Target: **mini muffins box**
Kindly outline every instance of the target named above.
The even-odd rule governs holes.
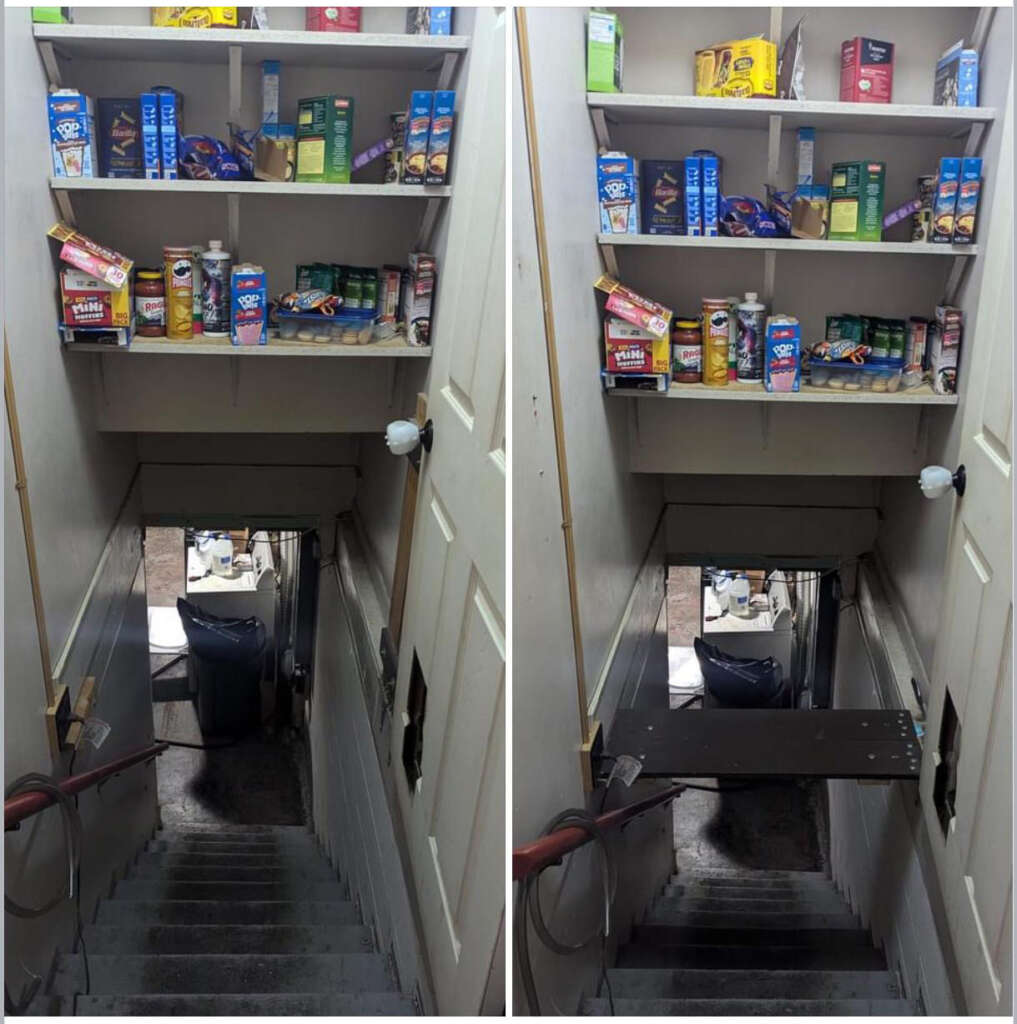
[[[776,315],[767,318],[765,334],[764,369],[764,389],[769,392],[796,392],[800,391],[801,365],[801,328],[797,319],[789,316]]]
[[[303,182],[349,183],[351,171],[351,148],[353,128],[354,102],[352,98],[333,95],[301,99],[298,103],[296,157],[296,181]]]
[[[159,120],[158,97],[154,92],[141,93],[140,102],[143,174],[146,180],[161,179],[161,162],[159,132]]]
[[[57,89],[50,92],[47,99],[51,150],[54,176],[60,178],[89,178],[94,176],[97,167],[94,107],[91,99],[76,89]]]
[[[643,233],[658,235],[680,235],[684,233],[684,205],[682,183],[685,168],[681,161],[642,160],[640,164],[641,186],[641,225]]]
[[[762,97],[775,97],[777,81],[777,48],[775,43],[759,38],[727,41],[695,52],[695,95],[702,96],[735,97],[739,98]]]
[[[129,283],[117,288],[77,268],[65,267],[60,271],[60,282],[62,313],[62,324],[74,327],[129,327],[131,322],[131,292]]]
[[[135,98],[100,98],[98,116],[98,143],[100,176],[108,178],[143,178],[141,113],[139,100]]]
[[[404,150],[403,183],[420,185],[425,183],[427,168],[427,155],[434,101],[434,93],[430,91],[414,91],[411,95],[411,99],[407,117]]]
[[[979,52],[974,49],[965,49],[961,40],[943,53],[936,66],[933,101],[934,105],[965,107],[974,107],[978,105],[979,65]]]
[[[686,235],[700,237],[703,233],[702,161],[702,157],[690,156],[684,159],[684,182]]]
[[[953,243],[968,245],[973,243],[975,231],[976,215],[981,186],[982,158],[966,157],[962,160],[954,221]]]
[[[445,185],[448,178],[448,167],[454,122],[454,113],[456,94],[454,90],[438,90],[434,95],[426,162],[425,185]]]
[[[268,299],[266,275],[262,267],[251,264],[240,264],[232,268],[231,279],[231,341],[234,346],[257,345],[267,345]]]
[[[939,171],[933,203],[932,218],[931,242],[937,244],[951,244],[953,240],[957,200],[959,189],[962,158],[945,157],[940,160]]]
[[[892,99],[894,44],[860,37],[842,42],[841,58],[840,101],[875,103],[890,103]]]
[[[590,10],[587,19],[587,92],[617,93],[622,91],[623,60],[623,30],[621,20],[617,14],[601,10]]]
[[[668,336],[661,338],[634,324],[615,317],[607,317],[604,322],[605,364],[607,371],[613,373],[632,373],[645,374],[670,372],[670,340]]]
[[[597,157],[597,179],[600,216],[600,233],[605,234],[639,234],[639,169],[637,161],[623,153],[612,152],[601,154]]]
[[[829,239],[869,241],[881,241],[885,183],[885,163],[873,161],[834,163],[831,173],[831,195]]]

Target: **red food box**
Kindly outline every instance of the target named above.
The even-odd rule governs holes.
[[[876,103],[892,103],[892,89],[894,44],[860,37],[842,43],[841,60],[840,101]]]
[[[305,28],[310,31],[343,32],[359,32],[361,23],[361,7],[306,7],[305,12]]]

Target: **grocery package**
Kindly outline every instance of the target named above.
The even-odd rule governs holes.
[[[108,178],[143,178],[141,119],[139,98],[99,98],[98,103],[98,163],[100,176]]]
[[[63,324],[75,327],[129,327],[131,322],[131,299],[129,283],[117,288],[75,267],[64,267],[60,273],[60,286]]]
[[[636,160],[621,152],[609,152],[597,156],[597,177],[600,218],[600,232],[604,234],[636,234],[640,233],[639,214],[639,168]]]
[[[269,21],[266,6],[239,7],[237,11],[238,21],[238,28],[246,30],[264,31],[269,29]]]
[[[613,93],[622,92],[623,62],[623,28],[618,14],[602,10],[590,9],[587,20],[587,92]]]
[[[803,127],[797,130],[796,143],[796,191],[800,196],[807,197],[811,195],[811,191],[815,183],[814,168],[815,128]]]
[[[66,24],[71,23],[72,19],[71,14],[71,8],[67,7],[31,7],[33,23],[60,24]]]
[[[162,269],[153,268],[149,269],[139,268],[135,275],[135,312],[136,324],[135,333],[140,336],[153,337],[164,336],[166,331],[165,281]]]
[[[594,288],[608,295],[605,306],[606,310],[631,323],[642,328],[656,338],[668,338],[673,313],[671,309],[644,297],[622,285],[615,279],[607,275],[602,275],[594,284]]]
[[[719,228],[720,234],[733,237],[778,237],[777,225],[766,206],[760,201],[751,196],[721,196],[719,206]]]
[[[699,155],[701,160],[702,200],[702,224],[704,237],[718,237],[719,201],[719,159],[717,154],[705,152]]]
[[[240,177],[244,180],[252,180],[255,176],[257,159],[256,152],[257,143],[262,137],[258,131],[245,130],[233,122],[228,122],[230,137],[230,149],[239,169]]]
[[[731,326],[732,308],[727,298],[703,298],[702,303],[702,383],[709,386],[727,386],[729,378],[729,360],[731,337]]]
[[[115,288],[124,287],[129,281],[134,262],[117,251],[102,246],[63,222],[58,222],[46,232],[48,236],[62,243],[59,259],[105,282]]]
[[[606,317],[604,322],[605,364],[607,371],[614,373],[670,373],[670,336],[658,337],[638,326],[616,317]]]
[[[907,389],[919,386],[924,382],[925,378],[924,366],[929,324],[926,319],[918,317],[910,317],[908,324],[904,362],[901,383],[901,387]]]
[[[433,295],[435,289],[436,261],[433,255],[424,253],[409,253],[409,267],[403,284],[402,319],[405,325],[407,341],[411,346],[426,346],[430,344],[430,335]]]
[[[166,246],[163,251],[166,313],[166,337],[175,340],[186,340],[193,337],[195,280],[193,254],[190,247]]]
[[[179,140],[182,130],[182,97],[178,92],[167,87],[157,87],[152,90],[157,94],[158,101],[159,147],[162,179],[176,180],[179,176],[178,167],[178,152]]]
[[[157,95],[153,92],[141,93],[139,100],[141,114],[143,171],[145,180],[159,179],[161,175],[161,157],[159,133],[159,115]]]
[[[674,381],[680,383],[697,383],[703,380],[703,349],[702,322],[699,317],[676,317],[672,323],[671,339],[672,373]]]
[[[895,393],[900,387],[903,364],[903,359],[881,359],[873,357],[860,363],[851,362],[811,363],[811,383],[813,387],[847,391],[859,391],[864,390]]]
[[[779,314],[767,318],[765,329],[765,349],[763,357],[764,385],[767,392],[796,392],[800,390],[801,362],[800,358],[801,342],[801,330],[799,322],[795,317]]]
[[[807,239],[821,239],[827,237],[829,222],[830,191],[827,185],[814,185],[809,188],[809,197],[804,197],[797,193],[792,196],[790,233],[792,237]]]
[[[309,31],[340,32],[359,32],[361,28],[361,7],[306,7],[305,12],[305,28]]]
[[[881,241],[885,179],[885,163],[872,161],[834,163],[831,173],[831,199],[829,235],[831,239],[866,241]]]
[[[921,210],[922,202],[918,198],[910,200],[884,215],[882,223],[883,230],[887,229],[904,220],[908,217],[912,217]]]
[[[402,273],[400,268],[386,265],[378,273],[378,298],[377,302],[378,320],[379,324],[396,324],[400,314],[399,302],[400,298]]]
[[[421,90],[412,92],[406,124],[404,148],[403,183],[420,185],[425,183],[427,164],[427,150],[430,133],[434,99],[434,92]]]
[[[700,96],[747,97],[776,97],[777,63],[776,44],[758,37],[717,44],[695,52],[695,94]]]
[[[746,292],[744,301],[737,304],[737,381],[745,383],[760,382],[763,378],[763,354],[767,315],[765,305],[759,302],[757,292]]]
[[[390,114],[391,137],[393,142],[393,148],[385,154],[384,184],[396,184],[400,182],[403,174],[404,162],[404,152],[407,118],[407,111],[403,110]]]
[[[974,107],[978,105],[979,69],[979,52],[974,49],[965,49],[962,40],[954,44],[945,51],[937,63],[934,82],[933,101],[934,105],[965,107]]]
[[[259,134],[255,143],[255,162],[253,170],[253,177],[258,180],[273,181],[293,181],[296,173],[296,130],[293,124],[280,124],[277,129],[277,137],[267,138]],[[240,159],[240,152],[234,139],[234,154]],[[241,173],[246,169],[241,161]]]
[[[407,9],[406,31],[411,34],[422,35],[452,35],[453,7],[416,7]]]
[[[51,89],[47,99],[53,172],[56,178],[72,178],[93,177],[97,168],[95,123],[93,101],[75,88]]]
[[[945,157],[940,160],[939,170],[933,204],[930,242],[940,244],[949,244],[953,242],[954,226],[962,158]]]
[[[976,216],[981,186],[982,158],[966,157],[962,160],[954,221],[953,244],[971,244],[974,239]]]
[[[210,136],[196,135],[187,135],[180,138],[179,153],[179,165],[184,177],[196,180],[238,180],[242,177],[240,167],[233,153],[225,143]]]
[[[231,274],[231,341],[234,346],[267,344],[268,305],[266,277],[263,267],[245,263],[233,267]]]
[[[912,221],[912,242],[927,242],[931,241],[933,209],[938,179],[936,175],[924,175],[917,179],[916,197],[919,202],[919,209],[914,213]]]
[[[963,327],[963,314],[960,309],[950,306],[938,306],[935,311],[935,320],[929,327],[928,337],[929,357],[929,375],[933,390],[936,394],[947,395],[956,394],[959,356]]]
[[[777,234],[781,237],[787,237],[791,236],[793,194],[776,189],[770,185],[766,185],[767,201],[767,209],[777,229]]]
[[[843,43],[841,49],[840,100],[849,102],[890,103],[892,99],[894,44],[860,37],[856,37]]]
[[[684,233],[683,201],[682,183],[685,168],[681,161],[665,160],[641,160],[640,164],[641,186],[641,228],[643,233],[662,235],[680,235]]]
[[[261,65],[261,92],[262,100],[261,135],[271,138],[276,136],[280,119],[279,114],[281,61],[276,60],[264,60]]]
[[[686,235],[696,237],[703,237],[702,158],[694,155],[684,158],[684,182]]]
[[[425,185],[445,185],[447,181],[450,152],[454,121],[454,111],[456,94],[454,90],[439,90],[434,93],[433,105],[427,151]]]
[[[236,28],[238,24],[237,7],[153,7],[151,11],[152,25],[156,27],[206,28]]]
[[[781,50],[778,67],[777,83],[777,96],[782,99],[805,100],[804,75],[805,64],[804,57],[803,28],[804,17],[802,17],[791,31]]]
[[[303,182],[349,183],[350,178],[351,147],[353,127],[354,103],[353,98],[330,95],[298,100],[296,181]]]

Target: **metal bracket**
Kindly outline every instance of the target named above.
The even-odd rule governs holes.
[[[600,249],[606,272],[616,279],[620,279],[620,275],[615,246],[607,243],[600,243]]]
[[[610,136],[610,132],[605,112],[602,108],[590,108],[590,114],[597,142],[598,150],[609,150],[612,148]]]
[[[450,88],[458,64],[459,54],[455,52],[451,52],[444,55],[436,86],[436,90],[446,90]]]
[[[438,217],[444,201],[441,197],[431,197],[427,198],[427,203],[415,243],[415,252],[427,252],[429,248],[436,226]]]
[[[50,85],[58,87],[62,86],[62,78],[52,41],[39,41],[38,46],[39,50]]]

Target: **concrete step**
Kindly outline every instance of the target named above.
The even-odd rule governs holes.
[[[416,1013],[411,1000],[395,993],[336,994],[288,993],[287,994],[201,995],[189,994],[147,995],[79,996],[76,1001],[77,1014],[83,1016],[126,1016],[149,1017],[185,1016],[410,1016]],[[72,1000],[66,999],[62,1008],[54,1009],[53,1013],[69,1015],[73,1012]]]
[[[826,878],[814,879],[764,879],[742,878],[733,876],[704,878],[682,874],[670,876],[668,887],[682,887],[693,889],[767,893],[772,892],[838,892],[832,881]]]
[[[721,880],[729,884],[751,884],[773,882],[792,882],[822,884],[833,884],[828,876],[822,871],[757,870],[738,868],[722,868],[718,867],[685,872],[680,871],[672,876],[671,882],[685,882],[693,880]]]
[[[394,989],[384,958],[374,953],[332,955],[173,955],[89,955],[90,995],[185,994],[324,993],[386,992]],[[84,990],[85,980],[81,957],[75,954],[65,954],[58,957],[51,992],[65,996]]]
[[[815,913],[825,914],[850,913],[850,908],[839,897],[776,899],[733,898],[711,896],[699,898],[692,896],[673,896],[666,894],[654,904],[654,913],[712,911],[724,913],[771,913],[792,914]]]
[[[200,837],[219,836],[274,837],[311,836],[311,830],[305,825],[232,824],[220,823],[189,822],[178,826],[166,827],[157,831],[157,837],[175,836],[196,836]]]
[[[85,947],[89,955],[120,953],[149,954],[214,954],[218,953],[243,954],[335,954],[374,952],[371,929],[357,925],[255,925],[239,926],[235,924],[200,925],[157,925],[92,925],[84,928]]]
[[[883,1016],[914,1015],[911,1005],[903,1000],[828,1000],[686,999],[614,999],[614,1015],[630,1017],[657,1016],[726,1016],[737,1017],[760,1016]],[[582,1015],[611,1015],[612,1011],[607,998],[584,1000]]]
[[[754,946],[758,947],[789,946],[823,949],[854,947],[871,948],[872,942],[869,932],[859,927],[839,927],[786,928],[770,926],[750,927],[743,924],[725,927],[717,925],[659,923],[651,921],[636,927],[631,941],[659,946],[708,945]]]
[[[237,854],[295,856],[315,854],[321,853],[313,837],[308,836],[304,838],[298,838],[245,841],[240,837],[204,840],[200,839],[152,839],[145,845],[145,852],[154,853],[193,854],[217,854],[232,855]]]
[[[277,901],[282,900],[341,901],[347,899],[346,890],[337,882],[318,882],[307,880],[268,882],[240,881],[176,881],[161,879],[143,879],[129,878],[117,882],[114,891],[114,899],[154,900]]]
[[[647,924],[667,924],[680,927],[687,926],[741,930],[756,929],[806,931],[814,929],[857,929],[859,925],[858,918],[849,912],[833,913],[776,913],[756,912],[750,913],[715,911],[684,911],[679,907],[662,901],[653,907],[646,921]]]
[[[839,948],[812,948],[788,945],[760,946],[713,945],[656,945],[644,943],[629,943],[619,950],[617,968],[667,968],[795,970],[885,970],[884,955],[870,946],[843,946]]]
[[[346,901],[255,901],[115,899],[101,901],[95,924],[122,927],[145,925],[353,925],[361,923],[354,903]]]
[[[274,851],[261,853],[212,851],[183,851],[146,851],[139,854],[136,863],[144,863],[178,867],[229,866],[227,865],[246,866],[282,867],[288,865],[323,864],[327,866],[328,862],[324,856],[315,850],[295,851]]]
[[[145,860],[140,860],[128,869],[129,879],[150,880],[163,879],[169,882],[253,882],[282,884],[306,882],[338,882],[337,876],[327,863],[319,860],[307,863],[288,863],[284,865],[203,865],[199,866],[155,863]]]
[[[722,993],[724,999],[896,999],[901,995],[892,976],[886,971],[760,970],[746,969],[613,969],[608,972],[611,990],[615,998],[642,999],[711,999]]]

